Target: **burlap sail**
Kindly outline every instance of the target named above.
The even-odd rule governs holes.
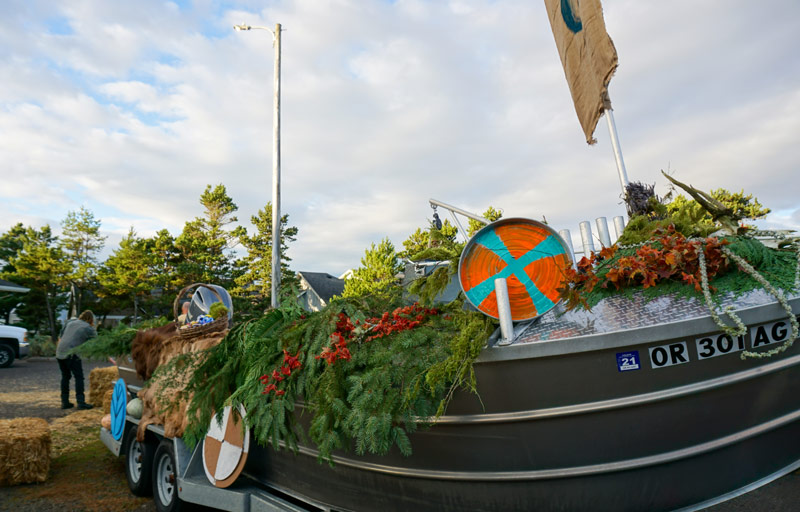
[[[579,120],[589,144],[597,142],[593,135],[596,125],[605,108],[611,108],[607,89],[611,78],[618,65],[617,55],[614,45],[605,28],[600,0],[544,0],[559,53]]]

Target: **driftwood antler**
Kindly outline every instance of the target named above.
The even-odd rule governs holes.
[[[738,234],[741,230],[739,223],[740,218],[736,216],[733,210],[722,203],[707,193],[685,184],[673,178],[662,170],[662,174],[672,183],[685,191],[709,213],[714,221],[719,222],[723,230],[729,234],[734,235]]]

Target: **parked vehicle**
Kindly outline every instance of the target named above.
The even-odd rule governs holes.
[[[15,359],[20,359],[29,356],[30,352],[30,347],[27,341],[27,330],[20,327],[4,325],[0,325],[0,368],[6,368],[12,365]]]

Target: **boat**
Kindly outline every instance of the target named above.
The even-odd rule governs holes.
[[[769,359],[741,359],[741,351],[775,346],[787,340],[791,330],[785,311],[768,293],[758,289],[735,298],[730,296],[722,305],[733,305],[748,328],[747,334],[735,339],[720,331],[702,301],[669,296],[649,300],[641,295],[608,297],[590,311],[564,311],[560,306],[521,328],[513,344],[498,347],[496,334],[475,364],[479,394],[459,393],[433,427],[412,433],[413,454],[407,458],[395,450],[384,456],[357,456],[352,453],[336,453],[333,466],[318,462],[318,452],[311,446],[300,446],[298,453],[254,446],[243,473],[250,480],[324,509],[348,511],[585,510],[699,510],[752,490],[800,467],[800,355],[797,345]],[[800,310],[800,296],[788,299],[795,314]],[[296,415],[304,418],[300,404]]]

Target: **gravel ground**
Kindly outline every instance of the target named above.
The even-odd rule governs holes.
[[[10,368],[0,370],[0,419],[20,417],[41,417],[56,425],[69,414],[75,414],[75,409],[65,410],[60,409],[60,372],[55,359],[36,358],[14,362]],[[800,509],[800,470],[740,497],[706,509],[706,512],[794,512]],[[72,471],[70,459],[63,463],[59,457],[51,469],[51,480],[44,484],[17,487],[10,490],[0,489],[0,510],[13,510],[17,512],[48,510],[60,511],[71,510],[81,511],[104,510],[78,501],[65,503],[62,496],[55,500],[39,497],[20,503],[20,496],[36,495],[32,488],[52,486]],[[100,443],[94,432],[95,426],[88,437],[95,446],[89,445],[83,450],[94,450],[94,456],[105,469],[99,479],[98,485],[106,488],[109,477],[116,483],[122,482],[110,503],[115,503],[115,508],[145,512],[155,511],[153,501],[145,502],[130,495],[126,485],[122,461],[114,458]],[[88,396],[88,374],[94,368],[108,366],[108,362],[94,362],[83,360],[86,390]],[[3,507],[4,497],[15,497],[13,508],[7,509]],[[71,400],[74,400],[74,381],[71,386]],[[92,413],[97,411],[82,411],[79,413]],[[206,511],[214,510],[202,507]]]
[[[53,358],[34,358],[22,360],[15,360],[11,367],[0,370],[0,419],[8,419],[25,416],[44,418],[49,422],[56,418],[62,417],[75,411],[75,409],[64,410],[60,409],[60,373],[57,361]],[[86,397],[88,401],[89,382],[88,377],[91,370],[95,368],[109,366],[109,362],[99,362],[83,360],[84,380]],[[74,379],[70,381],[70,401],[75,404]]]

